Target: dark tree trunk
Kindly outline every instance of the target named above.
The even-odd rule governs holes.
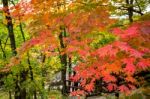
[[[14,34],[13,29],[12,19],[10,15],[8,3],[8,0],[2,0],[4,11],[6,15],[7,27],[9,35],[11,46],[11,48],[14,56],[15,55],[17,54],[16,49],[15,38]]]
[[[62,94],[65,95],[66,95],[67,91],[66,79],[66,75],[67,63],[67,55],[65,52],[62,56],[60,53],[60,59],[62,66],[61,74],[62,84],[63,88],[62,86]],[[64,43],[63,39],[66,35],[66,33],[65,28],[60,27],[62,28],[60,28],[61,30],[59,37],[60,42],[60,46],[62,50],[66,48],[65,44]]]
[[[6,15],[5,18],[6,16],[7,26],[8,32],[10,40],[12,53],[13,53],[13,56],[17,55],[16,48],[15,37],[13,29],[12,19],[10,13],[9,9],[8,0],[2,0],[4,11]],[[16,79],[14,79],[15,83],[15,93],[14,98],[17,99],[26,99],[26,89],[24,88],[21,89],[20,87],[21,83],[22,82],[26,80],[26,77],[27,73],[22,72],[21,75],[16,75]],[[21,81],[19,81],[19,76],[21,79]]]
[[[69,78],[71,77],[72,71],[72,60],[70,56],[69,58],[68,66],[69,72]],[[70,85],[71,87],[71,83],[70,79],[67,81],[69,81],[68,84],[69,88],[68,86],[68,91],[66,92],[70,92],[71,88]]]
[[[6,15],[7,27],[10,40],[11,45],[11,49],[14,56],[15,55],[17,54],[16,49],[15,38],[14,34],[13,29],[12,19],[10,15],[8,3],[8,0],[2,0],[4,11]],[[20,99],[20,94],[19,96],[20,92],[20,88],[18,84],[19,82],[18,81],[18,77],[17,75],[15,82],[16,86],[15,84],[15,97],[14,95],[15,99]]]
[[[25,71],[21,72],[21,73],[20,77],[21,75],[21,79],[19,83],[22,84],[25,80],[26,82],[28,71]],[[19,99],[26,99],[26,93],[27,95],[26,90],[27,89],[23,86],[20,91],[20,96],[21,98]]]
[[[126,0],[126,3],[128,7],[127,9],[128,13],[128,15],[130,23],[134,22],[133,21],[133,1],[135,0]]]
[[[17,99],[21,99],[20,90],[19,84],[19,80],[17,79],[19,79],[18,75],[16,75],[15,86],[15,93],[14,98]]]
[[[9,99],[12,99],[12,95],[10,90],[9,93]]]

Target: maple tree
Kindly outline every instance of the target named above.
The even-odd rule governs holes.
[[[61,3],[65,3],[62,1],[58,2],[55,3],[57,4],[61,6],[59,6],[53,7],[53,3],[54,3],[56,2],[47,1],[42,5],[38,3],[35,3],[38,1],[35,1],[31,2],[33,10],[34,11],[27,13],[30,15],[31,13],[34,20],[30,22],[30,25],[32,25],[30,33],[34,32],[33,33],[34,38],[24,44],[18,53],[22,54],[23,52],[32,47],[36,45],[41,46],[42,50],[42,53],[49,57],[53,57],[53,55],[59,55],[60,57],[60,61],[62,65],[62,78],[64,85],[64,91],[62,92],[65,92],[66,88],[66,78],[65,80],[67,64],[67,59],[71,57],[73,53],[71,52],[77,53],[82,57],[88,52],[89,46],[88,48],[88,44],[92,39],[88,36],[92,35],[91,31],[95,30],[96,31],[100,29],[103,30],[106,24],[113,22],[109,17],[108,12],[101,12],[102,9],[106,10],[109,8],[101,6],[99,7],[95,6],[95,5],[100,3],[101,4],[105,3],[107,0],[103,2],[88,2],[90,3],[86,6],[90,6],[94,5],[95,9],[90,9],[85,6],[85,8],[81,1],[76,1],[69,5],[67,3],[66,5],[69,10],[64,10],[66,9],[63,4],[61,5]],[[56,9],[56,12],[50,12],[48,11],[52,8],[49,8],[50,4],[54,10],[55,11]],[[43,9],[48,9],[43,12],[41,12],[37,13],[40,8],[41,11],[41,7]],[[99,19],[99,17],[103,17],[103,15],[105,19],[107,18],[108,20],[103,22],[104,19]],[[76,9],[79,9],[81,6],[82,10],[79,10],[77,14]],[[34,27],[34,23],[36,23],[36,22],[40,23],[39,26],[36,24]],[[33,31],[31,30],[37,28],[35,27],[42,27],[37,29]],[[80,21],[81,16],[82,17],[82,21]],[[57,15],[59,15],[62,14],[62,17]],[[32,14],[32,13],[36,13],[37,14]],[[49,5],[45,5],[45,4],[47,4]],[[72,11],[71,13],[69,12]],[[40,15],[42,14],[43,16]],[[70,19],[69,21],[67,20]]]
[[[40,95],[41,99],[48,98],[46,94],[45,85],[48,81],[51,81],[51,77],[57,72],[61,71],[62,89],[62,94],[67,95],[65,94],[71,93],[71,95],[79,95],[90,94],[96,91],[110,93],[119,93],[119,92],[128,94],[131,91],[139,87],[145,83],[143,79],[143,74],[140,78],[141,72],[149,71],[150,61],[149,56],[150,52],[148,43],[149,41],[149,31],[150,21],[136,22],[128,26],[123,25],[125,29],[117,28],[112,27],[118,20],[111,19],[110,13],[112,5],[109,5],[113,2],[125,2],[121,0],[73,0],[75,1],[67,0],[22,0],[17,3],[10,1],[13,6],[9,7],[10,12],[8,16],[12,18],[15,30],[20,29],[21,36],[14,37],[17,42],[13,41],[17,46],[13,50],[16,54],[16,50],[17,52],[16,56],[12,57],[7,63],[4,63],[4,68],[2,68],[1,72],[11,72],[4,81],[8,89],[9,85],[9,91],[12,90],[17,91],[15,83],[16,81],[19,86],[20,94],[16,95],[15,99],[20,99],[17,97],[21,97],[23,99],[30,97],[37,99]],[[127,5],[126,6],[128,11],[132,9],[131,13],[133,14],[134,7]],[[3,49],[3,44],[0,43],[4,58],[6,55]],[[130,18],[133,16],[129,16],[131,21],[134,21]],[[8,80],[11,84],[6,83]],[[16,37],[22,38],[21,40]],[[137,4],[135,8],[139,6]],[[77,65],[74,68],[73,65]],[[145,8],[146,3],[143,7]],[[7,14],[4,16],[8,17]],[[14,33],[19,33],[15,31]],[[142,5],[140,2],[140,6]],[[6,13],[5,8],[4,11]],[[65,76],[69,75],[69,77]]]
[[[149,40],[149,35],[148,37],[149,29],[146,27],[149,27],[149,21],[147,22],[143,22],[135,23],[124,30],[118,28],[114,28],[112,32],[119,37],[118,38],[118,39],[113,42],[95,50],[95,51],[91,52],[91,56],[83,63],[79,64],[74,69],[77,73],[75,76],[71,77],[72,80],[76,82],[76,81],[80,82],[80,85],[83,89],[82,93],[78,93],[78,91],[73,92],[73,95],[80,94],[85,94],[86,92],[90,92],[94,91],[94,85],[96,80],[98,80],[102,79],[103,84],[107,89],[107,91],[123,92],[128,94],[131,90],[133,90],[143,82],[143,79],[139,77],[137,78],[138,73],[147,69],[148,71],[150,62],[149,55],[150,49],[149,51],[149,46],[145,46],[146,44]],[[91,58],[94,58],[94,61],[91,62]],[[106,91],[105,87],[103,90]],[[147,57],[144,56],[146,55]]]
[[[49,46],[48,49],[47,49],[43,51],[48,51],[53,50],[57,48],[63,51],[61,51],[61,55],[67,57],[66,55],[73,57],[72,53],[78,53],[78,54],[82,61],[86,61],[85,62],[81,62],[81,67],[79,62],[79,65],[75,67],[76,75],[72,78],[73,80],[81,82],[81,86],[86,90],[89,91],[93,91],[94,89],[94,82],[100,79],[101,77],[106,84],[105,86],[107,87],[109,91],[116,90],[123,92],[128,92],[130,88],[131,89],[134,89],[137,84],[137,80],[133,77],[136,72],[142,68],[143,69],[147,68],[149,63],[149,59],[145,59],[141,58],[148,52],[144,52],[140,50],[149,50],[144,47],[142,46],[143,47],[138,46],[139,49],[132,48],[136,46],[134,45],[127,44],[133,42],[131,41],[127,41],[136,37],[141,37],[139,33],[137,32],[138,30],[138,26],[134,25],[127,29],[128,30],[114,29],[115,36],[116,35],[120,37],[120,38],[114,42],[110,44],[98,49],[93,51],[88,44],[93,40],[90,38],[85,37],[89,34],[92,35],[91,32],[96,28],[100,30],[104,28],[104,25],[108,24],[107,22],[103,23],[98,23],[100,22],[99,18],[100,16],[94,17],[97,15],[104,15],[106,19],[106,13],[105,15],[100,13],[99,8],[94,9],[96,10],[81,12],[77,12],[78,16],[73,11],[71,14],[60,17],[55,16],[53,20],[54,24],[49,23],[50,17],[49,13],[46,13],[44,18],[42,18],[42,19],[48,28],[44,31],[40,33],[37,37],[31,40],[28,44],[34,45],[38,44],[42,45],[41,44],[45,46],[45,44]],[[121,82],[117,82],[119,78],[123,82],[121,83],[125,83],[126,84],[119,85],[115,84]],[[55,35],[62,36],[59,39],[54,37],[53,31],[55,31]],[[78,19],[82,17],[82,22]],[[61,11],[57,10],[59,14]],[[62,24],[56,24],[57,22]],[[61,41],[59,46],[59,40]],[[97,77],[93,77],[94,74]],[[59,33],[64,33],[60,35],[59,34]],[[56,26],[51,26],[51,25],[55,25]],[[100,60],[99,64],[97,61],[99,61]],[[69,21],[66,19],[70,19]],[[143,38],[139,38],[140,40]],[[62,62],[62,64],[66,64],[64,63]],[[90,82],[89,84],[86,82]],[[51,29],[49,28],[54,27]],[[44,40],[42,39],[47,38]],[[145,61],[145,63],[142,62]],[[90,73],[87,72],[90,71]],[[122,73],[122,75],[119,74]],[[64,39],[63,37],[64,34]]]

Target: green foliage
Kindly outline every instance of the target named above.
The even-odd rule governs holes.
[[[106,32],[100,32],[96,33],[96,38],[91,44],[92,47],[96,49],[101,47],[109,43],[113,42],[116,38],[113,34]]]
[[[5,91],[12,90],[14,89],[14,79],[12,78],[14,78],[12,74],[9,74],[9,75],[4,78],[3,77],[4,85],[3,87],[7,90]]]
[[[9,99],[9,97],[7,96],[9,96],[7,92],[1,91],[0,92],[0,99]]]
[[[133,94],[129,96],[121,94],[120,97],[120,99],[143,99],[144,97],[145,96],[141,93],[133,93]]]

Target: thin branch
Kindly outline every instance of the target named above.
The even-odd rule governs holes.
[[[132,8],[133,12],[137,13],[141,15],[145,15],[142,13],[143,12],[133,9]]]
[[[132,11],[141,15],[142,15],[144,14],[140,11],[133,9],[132,10]],[[128,8],[123,6],[122,7],[118,7],[117,9],[124,10],[128,10]]]
[[[10,0],[10,1],[13,5],[14,7],[15,5],[15,4],[13,0]]]
[[[139,9],[139,12],[141,13],[141,17],[143,15],[142,10],[137,0],[134,1],[136,2]]]

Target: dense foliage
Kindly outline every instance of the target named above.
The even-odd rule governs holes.
[[[150,46],[148,42],[150,42],[150,27],[149,14],[145,12],[149,2],[148,0],[2,0],[1,3],[3,6],[0,11],[0,78],[1,76],[0,83],[2,89],[9,93],[10,99],[13,94],[15,99],[37,99],[41,96],[41,99],[49,99],[48,93],[51,89],[55,74],[61,72],[61,78],[60,85],[62,85],[61,91],[63,95],[89,95],[95,92],[102,93],[113,93],[117,94],[122,93],[129,95],[132,91],[142,87],[148,83],[147,77],[149,77],[148,73],[150,72]],[[122,15],[126,19],[121,19],[118,15]]]

